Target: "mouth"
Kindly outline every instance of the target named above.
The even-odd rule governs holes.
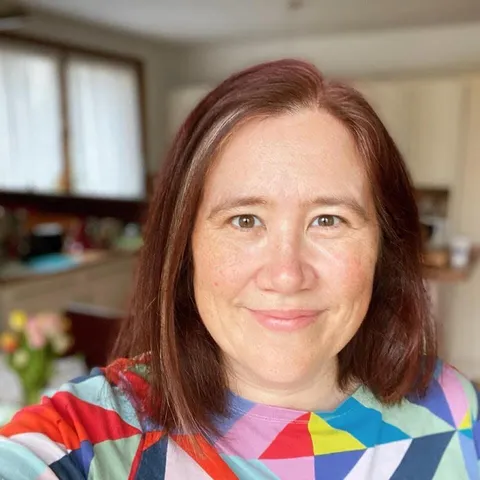
[[[321,310],[288,309],[283,310],[265,310],[247,309],[256,321],[262,326],[270,330],[277,331],[284,331],[289,332],[302,329],[314,323],[322,312]]]

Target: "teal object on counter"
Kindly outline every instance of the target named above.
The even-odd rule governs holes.
[[[36,257],[30,259],[26,264],[29,269],[35,273],[54,273],[58,271],[68,270],[74,267],[78,264],[78,261],[68,255],[60,253],[54,254],[49,254]]]

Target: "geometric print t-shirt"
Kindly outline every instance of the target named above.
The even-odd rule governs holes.
[[[388,407],[378,402],[368,390],[362,387],[332,412],[304,412],[253,403],[230,394],[230,417],[217,422],[219,436],[213,439],[197,438],[201,449],[193,449],[187,435],[180,433],[165,437],[160,426],[153,423],[145,414],[143,402],[148,391],[148,356],[133,360],[118,360],[105,369],[95,369],[92,374],[69,383],[50,397],[44,397],[41,404],[20,411],[8,425],[0,429],[0,479],[11,480],[84,479],[115,480],[276,480],[389,480],[480,480],[479,456],[480,428],[478,417],[478,394],[471,382],[450,366],[439,362],[426,396],[422,398],[408,397],[399,405]]]
[[[336,479],[374,480],[381,479],[443,479],[447,480],[480,479],[479,456],[480,427],[478,420],[478,397],[470,384],[452,368],[439,363],[427,396],[423,399],[407,398],[402,405],[389,407],[380,404],[368,390],[360,388],[333,412],[303,412],[256,404],[232,396],[234,419],[230,425],[225,425],[222,435],[214,444],[222,457],[240,479],[283,479],[287,480]]]

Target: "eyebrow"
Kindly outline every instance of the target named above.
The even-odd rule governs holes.
[[[240,197],[226,200],[213,207],[208,217],[210,219],[225,211],[229,211],[238,208],[243,207],[260,206],[264,206],[268,204],[268,202],[265,198],[256,196],[250,196],[246,197]]]
[[[338,206],[346,208],[350,210],[364,221],[369,221],[370,217],[366,210],[357,200],[352,197],[342,196],[318,196],[312,200],[304,203],[303,206],[311,207],[320,206]],[[266,198],[257,196],[248,196],[246,197],[239,197],[226,200],[213,207],[209,214],[208,219],[212,218],[223,212],[232,210],[243,207],[260,206],[268,205],[268,201]]]
[[[346,208],[353,212],[365,222],[369,221],[370,217],[365,207],[360,204],[355,198],[348,196],[319,196],[311,201],[307,202],[308,205],[315,206],[338,206]]]

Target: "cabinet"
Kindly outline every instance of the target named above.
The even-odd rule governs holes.
[[[366,97],[386,126],[404,157],[406,163],[415,184],[420,187],[450,188],[455,184],[456,166],[463,153],[463,136],[466,107],[465,96],[465,80],[460,76],[439,78],[424,78],[404,80],[381,80],[353,82],[354,86]]]
[[[409,85],[406,81],[386,80],[381,80],[377,81],[372,81],[354,82],[354,87],[362,93],[375,110],[394,140],[403,156],[407,159],[410,153],[410,92]]]
[[[456,78],[424,79],[412,82],[410,88],[410,144],[407,162],[415,181],[421,186],[454,186],[456,165],[460,162],[463,155],[463,149],[462,134],[464,130],[465,108],[464,101],[465,83],[461,77]]]

